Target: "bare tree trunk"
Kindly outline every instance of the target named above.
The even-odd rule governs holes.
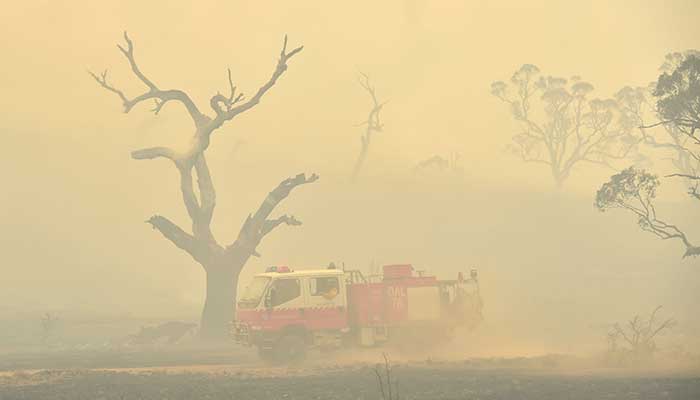
[[[552,176],[555,184],[555,188],[558,190],[562,190],[565,182],[568,176],[569,175],[565,172],[567,171],[562,171],[557,167],[553,165],[551,166]]]
[[[369,145],[369,136],[362,136],[362,146],[357,160],[353,169],[352,176],[352,181],[356,181],[359,175],[359,173],[366,159],[368,151]]]
[[[201,317],[200,334],[201,338],[208,341],[219,341],[226,340],[230,331],[230,324],[234,317],[237,294],[237,290],[240,273],[252,254],[251,250],[240,245],[238,241],[227,249],[223,255],[216,257],[213,263],[205,265],[206,277],[206,298]]]
[[[229,324],[233,318],[236,295],[238,273],[235,271],[233,266],[221,265],[212,265],[205,267],[206,275],[206,298],[201,317],[200,334],[201,338],[210,341],[219,341],[225,339]]]
[[[200,337],[209,341],[221,341],[227,339],[230,331],[230,324],[234,317],[238,282],[241,270],[251,256],[251,252],[239,246],[233,246],[224,257],[218,258],[214,263],[205,266],[206,276],[206,297],[201,317]]]

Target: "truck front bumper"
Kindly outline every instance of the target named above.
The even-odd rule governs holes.
[[[244,322],[239,322],[237,321],[232,324],[232,330],[231,332],[234,342],[240,345],[247,346],[253,346],[265,349],[271,349],[276,341],[279,339],[280,331],[266,331]]]
[[[234,342],[241,345],[250,346],[253,344],[252,341],[250,325],[245,323],[234,321],[232,328],[232,335]]]

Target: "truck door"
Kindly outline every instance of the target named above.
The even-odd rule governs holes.
[[[303,311],[304,299],[302,295],[302,289],[300,280],[296,278],[281,278],[275,280],[271,283],[266,301],[267,311],[266,315],[268,328],[275,330],[281,329],[291,325],[305,325]]]
[[[334,330],[347,328],[347,316],[346,291],[344,279],[338,275],[330,276],[312,276],[305,279],[308,285],[308,289],[306,318],[309,328],[315,330],[329,329]]]

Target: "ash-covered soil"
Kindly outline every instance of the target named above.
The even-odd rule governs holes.
[[[6,372],[0,375],[0,400],[26,399],[106,400],[151,399],[189,400],[200,399],[270,399],[299,400],[328,399],[382,399],[375,372],[376,364],[358,362],[339,364],[308,363],[297,367],[266,367],[259,364],[218,366],[183,366],[179,367],[99,370],[45,370],[30,372]],[[616,369],[576,370],[557,367],[549,364],[552,360],[473,360],[460,362],[403,362],[392,365],[392,375],[397,380],[400,399],[502,399],[506,400],[527,399],[689,399],[700,399],[700,373],[686,371],[632,371]]]

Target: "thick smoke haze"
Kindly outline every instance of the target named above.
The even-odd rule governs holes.
[[[593,205],[596,190],[614,171],[594,165],[579,165],[561,189],[556,188],[546,167],[522,162],[504,149],[518,129],[505,106],[489,92],[492,80],[507,80],[522,63],[534,63],[547,75],[580,76],[595,86],[594,97],[608,98],[624,86],[645,86],[656,78],[666,53],[700,47],[700,3],[693,1],[400,1],[190,2],[180,1],[64,2],[48,1],[4,2],[0,27],[1,70],[0,177],[5,184],[0,199],[0,252],[0,318],[10,319],[52,311],[60,315],[121,315],[198,320],[204,298],[205,278],[200,266],[143,222],[154,214],[164,215],[189,228],[176,171],[167,161],[133,161],[128,153],[142,147],[186,145],[193,130],[180,104],[167,104],[156,117],[144,103],[125,115],[118,99],[100,88],[86,72],[109,70],[110,81],[132,96],[144,90],[115,46],[128,29],[142,70],[161,87],[185,89],[203,110],[214,93],[227,91],[226,68],[231,68],[234,84],[249,97],[271,75],[285,33],[291,46],[305,45],[282,78],[254,109],[231,121],[213,135],[208,161],[217,189],[217,207],[212,229],[224,244],[234,240],[244,220],[280,180],[303,172],[320,174],[319,181],[297,191],[275,213],[295,215],[304,225],[278,228],[258,248],[262,257],[251,259],[242,272],[241,285],[268,266],[322,267],[332,261],[368,271],[371,264],[410,263],[446,279],[475,266],[480,272],[486,319],[480,336],[502,337],[502,352],[580,351],[604,346],[606,325],[661,306],[678,321],[677,339],[696,347],[700,333],[700,266],[697,258],[681,259],[681,244],[641,232],[632,216],[622,212],[599,212]],[[356,80],[360,71],[369,75],[381,100],[389,100],[382,112],[383,131],[376,134],[358,182],[350,179],[370,101]],[[698,207],[691,206],[680,182],[664,181],[659,192],[658,212],[685,228],[690,237],[700,238]],[[413,171],[417,163],[433,156],[458,157],[461,172]],[[654,172],[671,173],[662,157],[655,156]]]

